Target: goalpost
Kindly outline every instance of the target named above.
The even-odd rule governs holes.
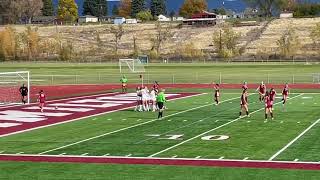
[[[20,71],[16,72],[0,72],[0,104],[21,104],[21,95],[19,91],[20,87],[24,84],[28,89],[27,100],[28,105],[30,102],[30,72],[28,71]]]
[[[119,65],[120,73],[126,72],[127,71],[135,73],[145,72],[144,63],[142,63],[140,59],[119,59]]]

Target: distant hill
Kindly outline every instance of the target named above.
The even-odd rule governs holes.
[[[243,11],[246,7],[246,4],[241,0],[207,0],[208,2],[209,9],[218,8],[223,6],[228,9],[230,9],[237,12]],[[169,12],[173,10],[177,13],[184,0],[167,0],[167,11]],[[112,1],[108,1],[108,4],[109,14],[111,14],[112,8],[114,5],[118,5],[119,3],[119,1],[113,0]],[[78,5],[79,9],[79,14],[82,15],[83,9],[82,10],[83,1],[85,0],[75,0]],[[58,3],[58,0],[53,0],[55,5],[59,4]],[[224,5],[223,4],[224,1]]]

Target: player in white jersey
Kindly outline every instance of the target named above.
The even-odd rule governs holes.
[[[152,106],[152,110],[154,113],[157,109],[156,102],[156,91],[153,87],[152,90],[150,92],[150,105]]]
[[[141,89],[142,88],[138,87],[136,89],[137,103],[135,109],[135,111],[137,111],[141,112],[142,110],[142,94]]]
[[[148,102],[149,96],[149,91],[147,87],[143,88],[141,91],[142,95],[142,99],[143,107],[144,111],[148,111],[150,110]]]

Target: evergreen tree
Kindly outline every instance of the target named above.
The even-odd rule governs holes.
[[[165,0],[151,0],[151,5],[150,9],[153,16],[157,16],[161,14],[163,15],[167,14],[166,9],[166,7]]]
[[[45,16],[53,16],[54,14],[54,9],[52,0],[42,0],[43,2],[42,15]]]
[[[83,15],[90,15],[98,17],[106,16],[107,14],[107,1],[105,0],[84,0],[83,7]]]
[[[59,0],[58,7],[58,18],[63,21],[69,21],[73,22],[77,20],[78,16],[78,7],[74,0]]]
[[[136,17],[136,14],[140,12],[141,11],[145,10],[145,0],[132,0],[132,6],[131,15],[132,17]]]
[[[119,15],[119,9],[117,5],[114,5],[112,9],[112,14],[115,16]]]

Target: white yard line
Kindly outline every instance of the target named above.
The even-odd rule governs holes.
[[[155,121],[158,121],[158,119],[154,119],[149,121],[148,121],[134,125],[116,130],[111,132],[109,132],[99,135],[89,138],[82,140],[69,144],[59,147],[45,151],[39,153],[40,155],[43,154],[68,147],[78,144],[98,138],[108,135],[113,134],[119,132],[137,127],[143,125],[151,123]],[[180,114],[190,111],[202,108],[208,106],[212,105],[213,103],[212,104],[208,104],[200,106],[183,111],[175,113],[165,116],[165,118],[168,117],[174,116]],[[207,93],[201,93],[203,94],[198,94],[191,96],[184,97],[173,99],[174,100],[182,99],[187,98],[198,96],[206,94]],[[133,105],[132,107],[126,108],[123,109],[128,109],[134,107]],[[231,100],[238,98],[237,96],[236,98],[228,99]],[[100,114],[96,114],[98,115],[93,115],[95,116],[100,115]],[[84,118],[87,118],[91,116],[88,116]],[[112,112],[111,110],[110,112],[106,112],[108,113]],[[101,114],[106,114],[107,113],[103,113]]]
[[[157,135],[159,136],[152,136],[149,138],[147,138],[143,140],[137,142],[134,144],[139,144],[147,141],[158,137],[169,133],[173,131],[176,131],[186,127],[188,127],[197,123],[202,122],[205,120],[209,119],[220,114],[225,113],[225,111],[222,111],[218,113],[213,115],[214,116],[209,116],[193,122],[183,126],[179,127],[175,129],[170,130],[160,134]],[[238,109],[240,107],[236,107],[236,108],[227,109],[230,110]],[[216,120],[215,122],[217,122]]]
[[[238,118],[233,120],[227,123],[221,125],[215,128],[209,130],[205,132],[193,137],[179,143],[163,150],[153,154],[148,157],[153,157],[157,155],[172,149],[177,147],[188,142],[200,137],[206,134],[221,128],[226,126],[243,118],[244,117],[240,117]],[[253,114],[260,111],[265,109],[266,108],[263,108],[259,109],[251,113],[252,114]],[[291,100],[298,97],[304,95],[302,94],[295,96],[291,98]],[[274,104],[275,105],[282,103],[283,102],[279,102]]]
[[[84,117],[82,117],[65,121],[57,123],[47,125],[33,128],[24,130],[11,133],[2,135],[0,135],[0,139],[2,137],[10,136],[11,135],[18,134],[34,130],[54,126],[71,122],[80,120],[89,118],[94,117],[111,113],[120,111],[129,109],[134,107],[136,106],[129,106],[131,107],[127,107],[120,109],[118,109],[106,112],[96,114]],[[167,101],[170,101],[182,99],[198,96],[207,94],[205,93],[201,93],[203,94],[197,94],[190,96],[186,96],[169,100]],[[56,101],[60,101],[58,100],[54,100],[50,102]],[[69,98],[72,99],[76,99],[74,98]],[[93,96],[97,96],[99,95],[95,95]],[[87,97],[86,95],[85,97]]]
[[[291,141],[285,146],[277,152],[272,156],[268,159],[271,161],[281,154],[284,151],[294,143],[306,133],[313,127],[320,122],[320,119],[319,119],[312,124],[306,129],[295,138]]]
[[[81,158],[97,158],[104,159],[109,158],[128,159],[143,159],[162,160],[173,160],[171,159],[178,160],[185,160],[204,161],[212,161],[231,162],[229,161],[236,162],[264,162],[281,163],[279,164],[283,163],[302,164],[314,164],[319,165],[320,163],[320,162],[302,161],[296,161],[298,162],[292,161],[279,161],[259,160],[252,160],[228,159],[220,159],[196,158],[171,158],[151,157],[135,157],[115,156],[85,156],[85,157],[78,155],[65,155],[62,157]],[[61,157],[61,155],[47,155],[27,154],[20,154],[22,155],[16,154],[1,154],[0,156],[4,156],[21,157],[26,157],[24,156],[31,157]],[[61,153],[64,154],[66,153]]]

